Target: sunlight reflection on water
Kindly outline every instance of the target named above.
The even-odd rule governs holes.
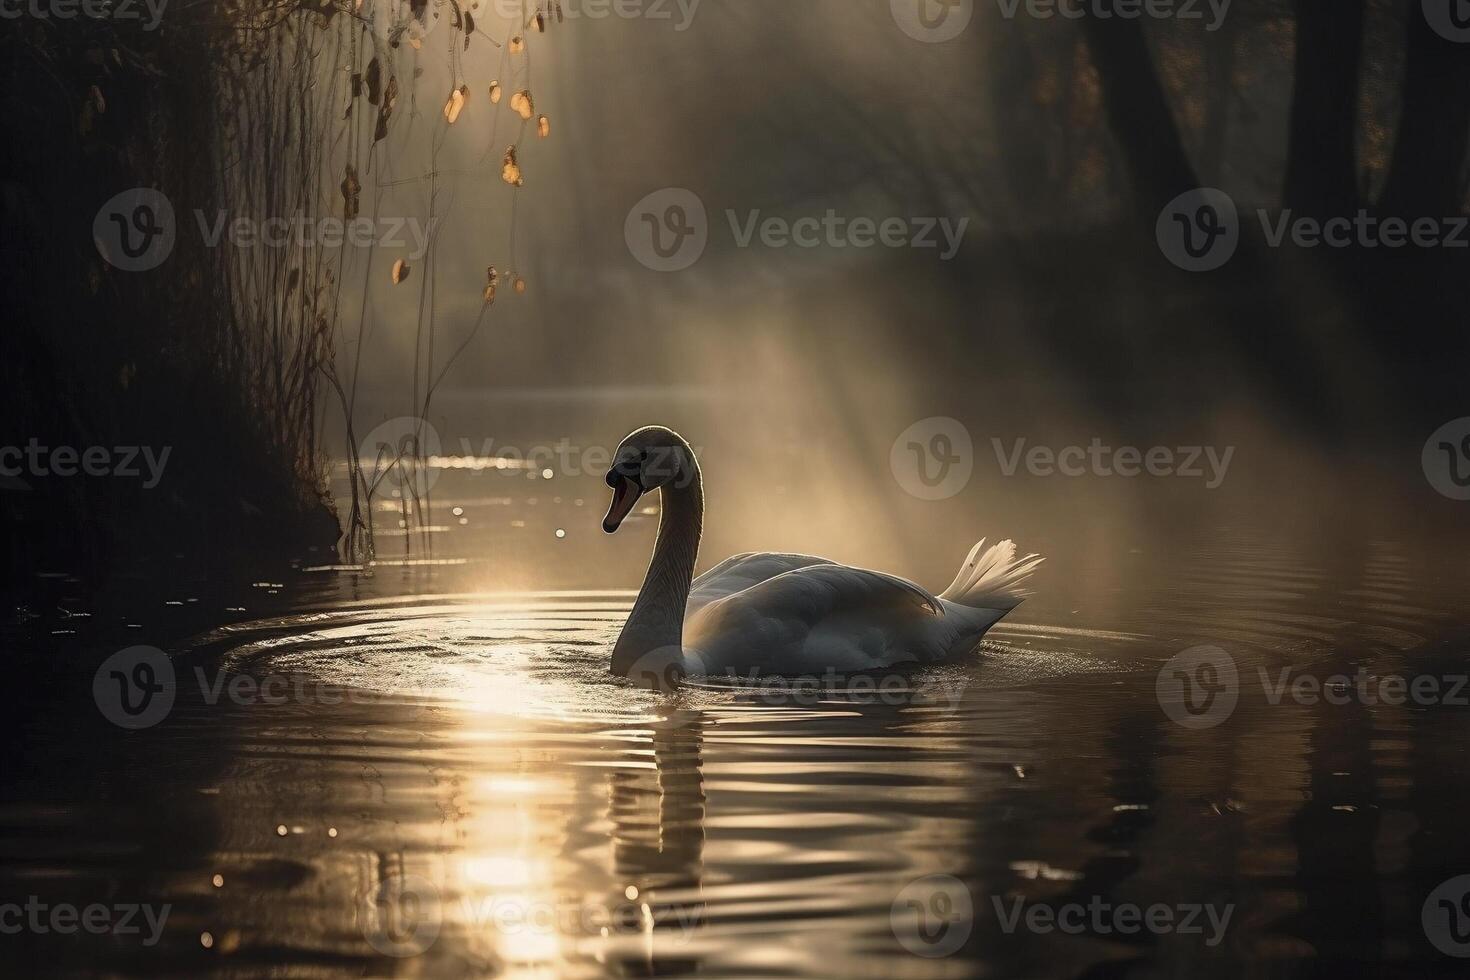
[[[1417,901],[1470,857],[1456,841],[1463,815],[1445,781],[1464,774],[1465,714],[1444,708],[1273,705],[1247,684],[1229,721],[1205,732],[1173,724],[1154,688],[1159,665],[1203,638],[1229,648],[1243,676],[1288,665],[1405,673],[1416,663],[1464,663],[1447,638],[1459,601],[1374,545],[1368,566],[1346,574],[1234,541],[1148,579],[1140,573],[1119,604],[1031,601],[997,627],[971,661],[922,671],[886,698],[840,690],[732,689],[708,683],[659,696],[606,675],[607,656],[633,594],[603,591],[354,598],[320,592],[288,614],[213,629],[174,654],[178,675],[306,679],[278,701],[209,696],[210,686],[183,683],[168,721],[125,738],[80,730],[77,768],[50,773],[48,805],[14,801],[0,808],[15,889],[69,887],[146,898],[172,908],[161,944],[108,955],[119,973],[212,975],[875,977],[1072,976],[1098,968],[1228,978],[1265,959],[1294,976],[1325,946],[1419,964]],[[1091,902],[1224,902],[1235,910],[1228,941],[1211,947],[1187,935],[1066,934],[1007,928],[994,903],[1083,904]],[[45,717],[53,747],[66,739],[67,719]],[[1361,911],[1362,894],[1382,895],[1378,910]]]

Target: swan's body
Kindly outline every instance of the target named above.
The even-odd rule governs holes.
[[[1025,597],[1017,588],[1041,559],[1033,555],[1017,561],[1013,544],[1007,540],[986,550],[983,541],[973,548],[951,587],[937,595],[903,578],[805,555],[754,552],[728,558],[693,580],[703,513],[702,479],[696,458],[686,442],[671,430],[652,426],[633,433],[622,444],[607,483],[616,491],[604,528],[614,532],[642,493],[660,489],[663,506],[657,542],[645,581],[612,655],[612,672],[657,684],[684,675],[731,675],[747,679],[769,675],[850,674],[906,664],[938,663],[969,655],[986,631]]]

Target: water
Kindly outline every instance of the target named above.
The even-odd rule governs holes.
[[[103,721],[90,699],[91,669],[43,673],[15,706],[16,748],[0,796],[0,895],[50,903],[169,906],[158,933],[63,936],[30,928],[0,938],[11,964],[52,973],[158,976],[699,976],[714,977],[1235,976],[1456,975],[1455,934],[1424,921],[1425,901],[1445,880],[1469,873],[1467,707],[1461,555],[1426,560],[1423,542],[1368,537],[1336,549],[1225,525],[1115,558],[1113,574],[1058,574],[991,635],[973,662],[924,672],[880,691],[699,688],[658,696],[605,676],[604,662],[633,594],[625,591],[461,592],[480,573],[452,564],[363,577],[329,569],[255,583],[232,596],[179,594],[58,624],[49,610],[26,629],[105,654],[172,626],[176,701],[162,723],[127,733]],[[1354,676],[1360,667],[1376,676],[1443,677],[1440,696],[1420,704],[1376,704],[1332,684],[1315,698],[1277,692],[1283,678]],[[1161,666],[1202,643],[1226,652],[1238,675],[1233,710],[1208,697],[1220,674],[1201,674],[1189,705],[1158,687]]]

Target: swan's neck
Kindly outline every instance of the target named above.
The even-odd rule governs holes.
[[[703,499],[701,475],[691,453],[686,464],[693,474],[681,473],[660,491],[662,504],[659,528],[653,555],[636,603],[612,653],[612,673],[627,677],[634,671],[668,678],[670,670],[681,667],[683,623],[702,531]]]

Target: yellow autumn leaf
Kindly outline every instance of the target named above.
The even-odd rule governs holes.
[[[528,287],[523,277],[517,276],[514,281],[513,289],[519,295],[524,295]]]
[[[524,120],[530,120],[534,114],[534,104],[529,90],[521,90],[513,95],[511,101],[511,108]]]
[[[550,127],[549,118],[544,114],[538,117],[537,130],[539,138],[547,138],[550,134]]]
[[[407,278],[411,270],[409,266],[403,259],[396,260],[392,268],[392,283],[399,284]]]
[[[520,35],[515,35],[510,42],[510,53],[514,54],[518,54],[523,51],[525,46],[523,37]]]
[[[503,159],[502,178],[506,183],[518,187],[523,185],[522,173],[517,161],[515,145],[511,145],[507,149]]]
[[[500,84],[498,80],[490,82],[489,93],[489,97],[492,104],[498,104],[501,100],[502,92]]]
[[[484,290],[483,296],[485,305],[490,305],[494,302],[496,294],[496,286],[493,284],[487,284]]]
[[[456,89],[451,92],[444,106],[443,112],[447,123],[451,125],[456,122],[465,105],[465,98],[461,89]]]

